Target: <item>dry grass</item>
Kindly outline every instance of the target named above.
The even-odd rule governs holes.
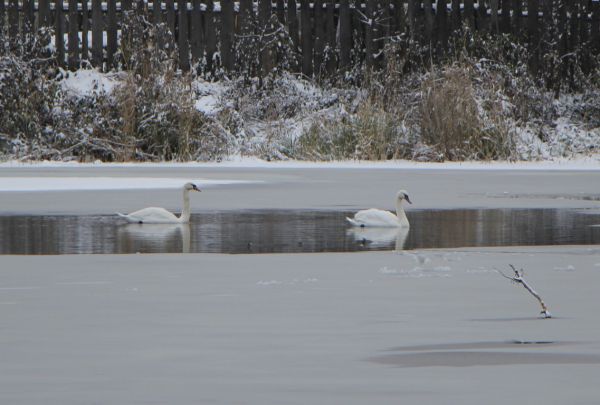
[[[491,100],[478,104],[472,82],[473,72],[470,65],[450,65],[438,74],[433,72],[423,81],[422,88],[421,117],[421,131],[422,141],[432,147],[438,154],[440,160],[489,159],[509,158],[512,153],[512,142],[508,127],[504,121],[497,101]]]

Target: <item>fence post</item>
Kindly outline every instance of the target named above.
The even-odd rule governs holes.
[[[63,29],[64,25],[63,4],[63,0],[55,0],[55,45],[58,64],[60,67],[64,67],[65,63],[65,54]]]
[[[312,77],[313,72],[312,55],[312,28],[310,12],[310,5],[309,0],[300,0],[301,4],[301,38],[302,60],[302,73],[308,77]]]
[[[78,0],[68,0],[68,16],[69,14],[68,23],[68,68],[71,70],[76,70],[79,65],[79,28],[78,19],[79,15],[78,10]]]
[[[222,67],[229,73],[233,68],[232,47],[233,49],[234,21],[234,5],[233,0],[221,0],[221,53]]]
[[[102,19],[101,0],[92,0],[92,65],[102,70],[103,54],[102,50],[103,42],[103,28]]]

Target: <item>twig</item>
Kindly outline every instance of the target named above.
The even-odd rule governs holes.
[[[502,276],[516,283],[522,284],[526,290],[530,292],[539,302],[542,308],[541,314],[542,314],[544,318],[552,318],[551,314],[542,299],[540,295],[527,283],[523,277],[524,273],[523,269],[518,270],[511,264],[509,264],[515,275],[513,277],[505,275],[501,270],[496,269]]]

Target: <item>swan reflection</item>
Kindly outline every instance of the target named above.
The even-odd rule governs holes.
[[[179,223],[177,224],[129,224],[119,227],[118,233],[118,237],[120,244],[124,251],[131,251],[134,247],[136,251],[156,253],[181,251],[183,253],[190,253],[191,235],[189,223]]]
[[[403,250],[409,232],[409,228],[368,228],[352,227],[347,230],[347,235],[351,236],[357,241],[369,245],[369,247],[387,247],[393,243],[395,247],[395,250]]]

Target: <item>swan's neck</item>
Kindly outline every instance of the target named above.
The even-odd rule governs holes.
[[[409,227],[409,223],[404,210],[402,206],[402,200],[398,199],[396,201],[396,214],[400,224],[403,227]]]
[[[189,194],[189,190],[185,189],[183,191],[183,207],[180,218],[179,219],[180,222],[185,223],[189,222],[190,216],[191,215],[190,210]]]

